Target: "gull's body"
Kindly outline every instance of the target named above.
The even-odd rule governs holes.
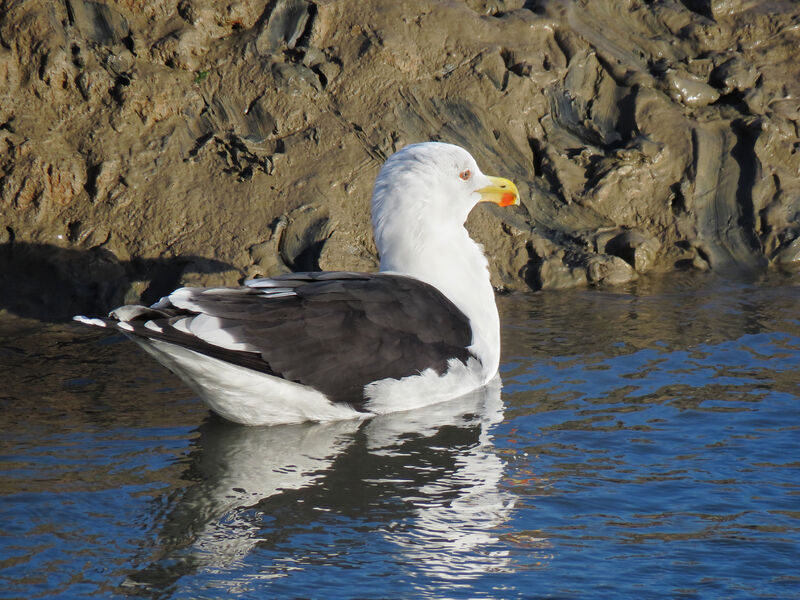
[[[483,249],[470,238],[463,225],[471,209],[480,201],[491,201],[504,206],[518,203],[517,190],[510,181],[485,176],[467,151],[449,144],[426,143],[409,146],[389,158],[379,173],[372,198],[372,223],[381,261],[379,273],[301,273],[250,281],[240,288],[180,288],[151,307],[125,306],[113,311],[110,319],[75,318],[87,324],[118,327],[193,388],[214,411],[231,421],[254,425],[348,418],[405,410],[450,399],[485,385],[496,376],[500,355],[499,320]]]

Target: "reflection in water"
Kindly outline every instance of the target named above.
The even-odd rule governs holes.
[[[260,521],[249,509],[271,496],[310,485],[320,478],[336,456],[352,441],[352,434],[361,424],[357,421],[340,421],[331,423],[290,425],[278,427],[251,428],[233,424],[211,415],[199,429],[199,436],[194,441],[184,479],[194,482],[178,494],[171,493],[165,504],[160,497],[154,502],[164,519],[153,524],[158,528],[157,537],[153,544],[158,550],[154,564],[133,576],[127,584],[161,587],[191,571],[223,568],[246,556],[259,541]],[[169,565],[176,558],[175,569],[165,568],[162,563]]]
[[[155,501],[162,514],[152,546],[158,549],[149,565],[131,574],[124,587],[147,594],[167,589],[182,577],[204,571],[219,572],[245,559],[257,546],[276,548],[291,534],[315,524],[326,511],[341,511],[344,494],[363,510],[359,519],[384,519],[389,504],[393,521],[385,527],[384,540],[398,546],[407,561],[433,576],[453,580],[476,577],[488,570],[500,571],[508,561],[507,551],[479,551],[498,540],[495,532],[510,515],[514,496],[498,489],[505,466],[493,449],[489,427],[503,419],[499,377],[485,388],[459,399],[413,411],[383,415],[370,420],[266,427],[241,427],[212,416],[199,428],[199,435],[194,441],[185,478],[195,482],[163,504],[162,498]],[[310,557],[296,556],[292,558],[300,565]],[[284,568],[279,563],[262,570]]]
[[[488,426],[502,421],[503,415],[499,377],[486,388],[471,395],[465,403],[463,399],[432,406],[427,410],[411,411],[400,421],[392,415],[383,415],[369,422],[366,431],[370,452],[404,455],[408,432],[413,432],[418,441],[433,438],[445,426],[458,428],[460,439],[451,431],[448,436],[451,467],[446,473],[420,483],[414,504],[414,530],[387,532],[387,538],[401,547],[407,561],[430,575],[450,580],[473,579],[488,571],[501,571],[507,568],[509,559],[507,550],[488,550],[497,539],[497,529],[508,519],[513,507],[513,495],[498,489],[504,474],[504,461],[494,450]],[[440,452],[447,447],[437,447]]]

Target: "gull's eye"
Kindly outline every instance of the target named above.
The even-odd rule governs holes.
[[[467,181],[471,178],[472,174],[470,170],[468,169],[459,173],[459,176],[462,180]]]

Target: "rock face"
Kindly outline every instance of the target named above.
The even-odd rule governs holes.
[[[178,283],[233,284],[243,278],[301,269],[376,269],[377,261],[368,215],[372,182],[383,159],[407,143],[438,138],[468,147],[485,171],[515,179],[525,205],[517,213],[480,206],[467,225],[490,255],[494,285],[507,290],[621,283],[645,273],[683,268],[728,270],[800,264],[800,4],[777,0],[494,0],[383,2],[376,0],[155,0],[150,2],[70,0],[5,0],[0,11],[0,307],[21,309],[20,291],[73,285],[58,304],[42,301],[39,317],[140,298],[151,301]]]

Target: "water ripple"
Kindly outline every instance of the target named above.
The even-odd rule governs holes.
[[[0,598],[103,597],[202,598],[584,598],[589,597],[800,598],[797,558],[800,553],[800,378],[800,322],[795,318],[799,287],[789,279],[728,283],[682,278],[638,283],[626,290],[555,292],[501,297],[504,325],[503,385],[455,402],[369,421],[258,428],[237,427],[210,416],[171,375],[145,360],[131,344],[63,326],[0,318],[0,359],[12,377],[1,392],[5,421],[0,457]]]

